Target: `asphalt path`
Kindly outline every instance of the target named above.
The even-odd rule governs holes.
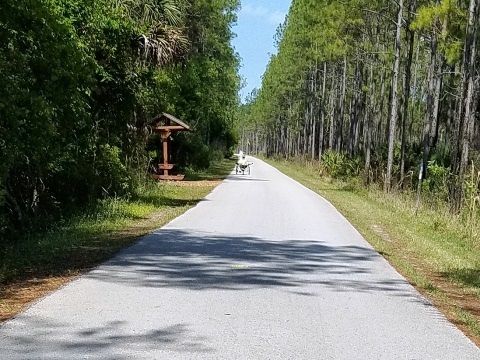
[[[14,319],[0,326],[0,359],[330,359],[476,359],[480,359],[480,350],[397,273],[327,201],[261,161],[253,158],[252,175],[231,175],[197,206],[93,271],[39,301]]]

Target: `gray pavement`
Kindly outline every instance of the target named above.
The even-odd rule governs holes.
[[[480,350],[398,274],[328,202],[259,160],[253,158],[252,175],[231,175],[197,206],[95,270],[39,301],[14,319],[0,326],[0,359],[410,359],[480,359]]]

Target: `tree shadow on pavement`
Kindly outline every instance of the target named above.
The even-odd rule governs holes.
[[[195,290],[223,289],[228,290],[246,290],[256,288],[282,288],[287,291],[307,295],[318,294],[322,289],[327,288],[334,291],[381,292],[397,296],[416,297],[409,284],[403,279],[393,275],[393,269],[386,275],[373,268],[385,264],[383,258],[371,248],[356,246],[332,246],[320,241],[312,240],[291,240],[277,241],[245,236],[220,235],[209,233],[195,233],[183,230],[163,229],[148,236],[101,267],[92,272],[88,276],[102,281],[127,284],[131,286],[150,287],[184,288]]]
[[[208,353],[214,350],[206,345],[207,339],[192,333],[188,324],[178,324],[142,333],[141,331],[132,332],[126,321],[111,321],[102,326],[96,326],[85,328],[77,327],[67,320],[63,323],[42,317],[30,316],[22,316],[22,322],[25,328],[21,335],[17,334],[13,337],[3,336],[0,357],[4,359],[48,359],[75,358],[92,358],[108,360],[116,360],[138,358],[139,354],[149,355],[160,349],[164,351],[173,351],[179,353]]]
[[[86,275],[86,279],[124,286],[164,289],[182,289],[192,291],[220,290],[225,291],[243,291],[260,288],[286,292],[294,296],[321,296],[322,291],[349,292],[400,297],[427,305],[421,296],[412,290],[411,286],[391,269],[379,254],[369,247],[332,245],[316,240],[288,240],[278,241],[247,236],[236,236],[194,232],[165,228],[144,238],[103,265]],[[21,334],[13,337],[2,336],[0,358],[17,359],[28,359],[33,350],[36,358],[62,358],[62,354],[68,354],[67,358],[81,358],[90,357],[109,360],[135,358],[142,354],[147,358],[159,358],[151,355],[173,353],[192,358],[193,353],[200,357],[214,353],[219,350],[211,347],[209,339],[196,333],[191,324],[180,323],[152,330],[127,322],[109,321],[105,314],[99,313],[87,325],[82,317],[67,319],[62,323],[43,317],[25,315],[18,318],[16,326],[22,328]]]
[[[249,175],[231,175],[227,177],[227,181],[235,181],[254,182],[270,182],[271,180],[252,177]]]

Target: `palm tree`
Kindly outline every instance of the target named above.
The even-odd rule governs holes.
[[[134,44],[138,50],[139,57],[146,61],[150,61],[158,66],[164,66],[183,57],[186,53],[189,47],[189,42],[183,26],[183,15],[185,8],[184,0],[115,0],[114,7],[124,15],[132,19],[142,31],[134,40]]]

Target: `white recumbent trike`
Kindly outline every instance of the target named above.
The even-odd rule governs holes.
[[[254,163],[252,162],[247,161],[245,154],[241,151],[240,150],[239,154],[235,154],[233,155],[238,157],[238,159],[235,165],[235,173],[238,174],[245,174],[250,175],[251,171],[250,166]]]

